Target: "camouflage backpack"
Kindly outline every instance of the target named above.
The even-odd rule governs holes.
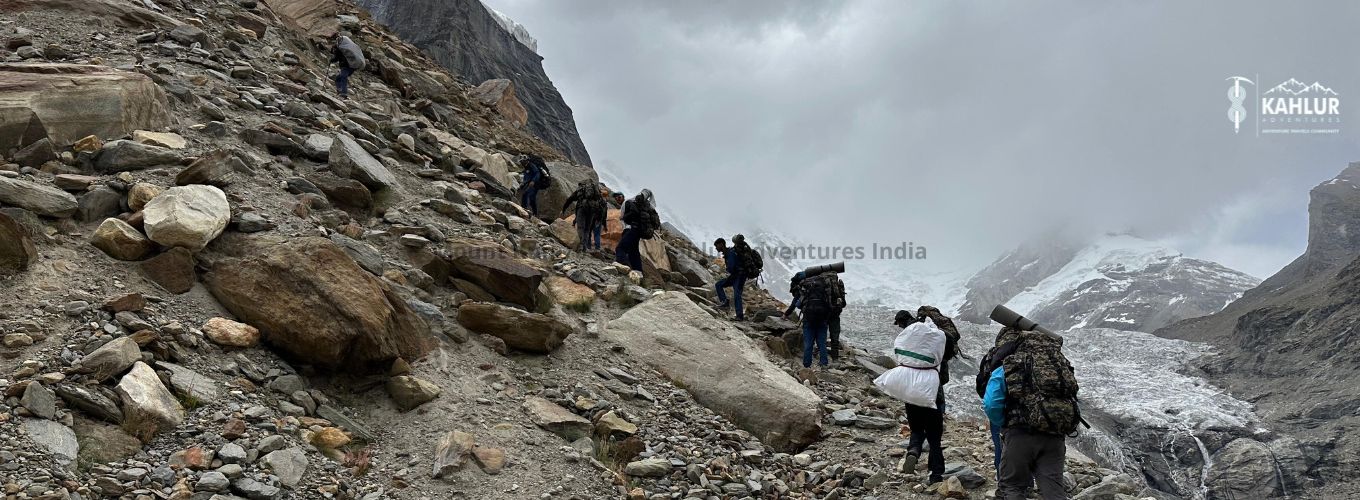
[[[918,308],[917,317],[929,317],[933,323],[943,331],[951,342],[954,352],[946,355],[957,355],[961,353],[958,343],[961,338],[960,333],[951,318],[943,314],[938,308],[928,305],[923,305]]]
[[[1062,337],[1054,338],[1041,333],[1025,331],[1021,333],[1015,352],[1003,360],[1006,388],[1007,426],[1019,426],[1031,432],[1055,435],[1068,435],[1074,433],[1082,421],[1077,396],[1079,388],[1072,366],[1062,353]]]
[[[981,359],[975,381],[976,391],[979,397],[985,397],[985,392],[992,372],[1003,363],[1005,359],[1016,350],[1022,331],[1011,327],[1003,327],[995,339],[994,345]]]
[[[835,273],[827,272],[801,280],[799,287],[800,306],[805,320],[821,321],[829,318],[834,310],[834,286],[831,280],[835,279]]]

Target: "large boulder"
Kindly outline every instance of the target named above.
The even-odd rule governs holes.
[[[220,303],[241,320],[259,329],[267,343],[299,360],[331,369],[342,368],[356,370],[386,368],[394,358],[418,359],[433,346],[428,326],[388,285],[360,267],[343,249],[326,238],[312,237],[287,239],[269,236],[242,236],[233,234],[214,245],[224,255],[213,255],[202,281]]]
[[[584,180],[599,181],[598,175],[591,167],[562,162],[548,162],[548,168],[553,180],[549,188],[540,191],[538,195],[539,214],[549,220],[569,215],[562,211],[567,199],[578,188],[578,183]]]
[[[547,353],[556,350],[573,331],[572,326],[561,320],[549,315],[528,312],[515,308],[489,303],[466,303],[458,308],[458,322],[471,331],[491,335],[504,340],[507,347],[528,352]]]
[[[546,311],[546,299],[538,291],[544,277],[541,271],[521,261],[503,247],[494,243],[469,239],[453,239],[448,242],[449,260],[452,275],[470,282],[485,290],[501,300],[519,305],[534,311]]]
[[[335,0],[265,0],[264,3],[268,5],[274,13],[278,15],[287,23],[312,36],[325,36],[337,31],[340,27],[337,17],[339,10]]]
[[[820,398],[767,359],[758,345],[728,323],[713,318],[679,292],[666,292],[636,306],[608,325],[601,337],[626,348],[631,354],[690,392],[698,402],[730,419],[740,427],[756,435],[763,443],[784,451],[798,450],[818,440],[821,429]]]
[[[145,231],[150,239],[165,246],[186,248],[195,251],[200,250],[223,232],[231,218],[230,206],[224,193],[218,187],[203,185],[190,185],[169,188],[148,202],[143,210]]]
[[[124,416],[122,427],[126,432],[148,443],[154,435],[174,428],[184,421],[185,415],[184,409],[151,367],[138,360],[129,372],[123,376],[116,388],[121,399]]]
[[[1275,461],[1270,448],[1261,442],[1248,438],[1237,438],[1212,455],[1212,464],[1204,477],[1209,489],[1207,497],[1210,500],[1223,500],[1243,498],[1262,498],[1274,495],[1280,486]]]
[[[80,206],[75,196],[58,188],[45,184],[0,176],[0,205],[8,205],[22,208],[42,216],[64,218],[72,216]]]
[[[124,137],[139,129],[160,130],[169,124],[168,106],[164,92],[148,77],[139,73],[118,71],[102,66],[55,64],[15,64],[0,64],[0,151],[23,147],[45,138],[49,139],[54,147],[60,149],[90,135],[106,138]]]
[[[339,176],[356,180],[372,190],[377,191],[398,185],[397,179],[382,163],[371,155],[353,139],[348,136],[342,134],[336,136],[332,143],[329,155],[329,162],[331,170]]]
[[[0,213],[0,275],[18,273],[27,269],[36,262],[38,256],[36,248],[30,237],[28,229],[8,215]]]
[[[528,111],[516,96],[514,85],[509,79],[492,79],[484,82],[467,94],[470,98],[493,109],[515,127],[522,127],[528,122]]]
[[[172,149],[149,144],[145,144],[129,140],[116,140],[105,144],[95,160],[94,165],[98,170],[109,173],[139,170],[157,166],[178,164],[182,158],[180,153]]]
[[[90,239],[91,244],[113,258],[125,261],[139,261],[154,249],[154,244],[135,228],[120,219],[108,218],[96,228]]]
[[[709,270],[688,255],[684,251],[668,245],[667,250],[668,256],[672,270],[679,273],[685,277],[688,286],[699,287],[715,282],[715,278]]]

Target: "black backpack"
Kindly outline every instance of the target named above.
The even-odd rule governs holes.
[[[843,281],[839,280],[839,275],[835,273],[827,273],[830,285],[832,311],[838,313],[846,307],[846,294]]]
[[[740,271],[747,279],[754,280],[763,272],[763,258],[759,252],[755,250],[743,241],[736,244],[735,249],[736,254],[740,262]]]
[[[834,311],[834,291],[835,285],[831,282],[835,279],[835,273],[824,273],[804,279],[801,283],[799,292],[800,304],[804,320],[822,321],[829,318]]]
[[[602,222],[604,217],[607,212],[607,203],[596,185],[592,184],[581,188],[573,195],[577,200],[576,216],[578,221],[582,221],[586,223],[587,227],[591,227]]]
[[[1037,332],[1025,331],[1020,333],[1015,351],[1003,360],[1006,386],[1006,426],[1021,426],[1031,432],[1052,435],[1072,435],[1083,422],[1077,398],[1079,388],[1072,365],[1062,353],[1063,338]]]
[[[539,166],[540,176],[535,180],[534,187],[537,189],[541,190],[549,188],[552,184],[553,180],[549,170],[545,164],[540,164]]]

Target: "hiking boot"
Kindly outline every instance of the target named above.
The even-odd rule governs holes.
[[[936,484],[941,482],[944,480],[943,477],[937,476],[932,476],[928,479],[927,484],[927,486]]]
[[[910,473],[914,472],[919,457],[919,453],[912,453],[908,452],[903,458],[899,466],[899,472],[906,473]]]

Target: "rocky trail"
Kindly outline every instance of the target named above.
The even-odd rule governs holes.
[[[828,371],[800,372],[796,326],[775,317],[783,306],[753,285],[746,293],[751,323],[734,323],[714,307],[712,284],[721,267],[676,233],[647,241],[644,273],[574,250],[574,232],[566,221],[543,222],[511,202],[519,153],[562,159],[504,111],[514,92],[502,82],[474,86],[447,73],[348,3],[325,0],[0,0],[0,155],[0,448],[0,486],[6,499],[553,498],[990,498],[995,488],[988,436],[976,421],[952,420],[946,438],[950,480],[927,488],[922,472],[897,470],[905,439],[901,404],[877,392],[870,382],[884,361],[855,349]],[[324,35],[343,27],[369,52],[370,68],[355,75],[349,101],[331,92]],[[1128,498],[1142,488],[1134,479],[1072,456],[1068,486],[1081,499]],[[540,195],[545,215],[556,216],[578,180],[598,178],[589,167],[554,161],[555,187]],[[620,230],[615,209],[605,239],[613,244]]]

